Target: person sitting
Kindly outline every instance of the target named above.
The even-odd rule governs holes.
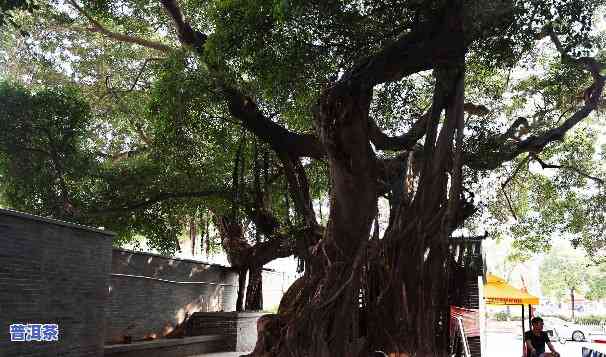
[[[559,357],[560,355],[555,349],[549,338],[548,334],[542,330],[544,325],[543,320],[539,317],[534,317],[531,321],[531,330],[525,332],[524,336],[524,340],[528,351],[528,356],[533,357]],[[551,353],[545,353],[545,345],[547,345],[551,351]]]

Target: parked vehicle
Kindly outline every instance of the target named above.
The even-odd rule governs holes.
[[[571,340],[579,342],[588,340],[591,334],[598,334],[601,332],[596,330],[596,326],[587,326],[574,323],[563,320],[558,318],[552,317],[543,317],[545,324],[544,329],[545,331],[550,330],[554,330],[556,335],[560,338],[567,340]]]
[[[550,339],[552,342],[556,341],[562,344],[565,344],[567,341],[568,340],[564,337],[559,335],[558,330],[552,327],[550,329],[544,330],[548,335]]]

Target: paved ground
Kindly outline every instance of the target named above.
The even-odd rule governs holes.
[[[220,353],[214,353],[204,354],[193,356],[191,357],[239,357],[240,355],[244,355],[248,353],[240,352],[222,352]]]
[[[487,347],[484,356],[491,357],[522,357],[522,342],[520,333],[489,332],[487,335]],[[606,352],[606,345],[586,342],[577,342],[569,341],[564,344],[557,342],[554,345],[563,357],[581,357],[581,351],[583,346],[592,348],[596,350]],[[214,353],[198,355],[193,357],[237,357],[247,353],[239,352],[224,352],[222,353]]]
[[[485,356],[492,357],[515,357],[522,356],[522,340],[520,334],[510,333],[499,333],[491,332],[487,334],[487,343]],[[553,345],[556,349],[560,353],[562,357],[581,357],[582,346],[588,347],[598,351],[606,352],[606,345],[586,342],[579,342],[567,341],[564,345],[557,342]]]

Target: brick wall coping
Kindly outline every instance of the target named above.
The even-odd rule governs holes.
[[[136,342],[129,344],[125,344],[105,345],[103,350],[107,353],[114,353],[158,348],[185,345],[213,341],[219,341],[225,339],[225,336],[219,335],[201,335],[203,336],[198,336],[178,338],[165,338],[149,341]]]
[[[111,250],[122,252],[141,255],[156,257],[162,258],[164,259],[180,261],[210,266],[221,267],[230,270],[236,271],[236,269],[232,267],[219,264],[214,264],[202,261],[184,258],[172,257],[155,253],[148,252],[142,251],[137,251],[121,248],[115,248],[115,247]]]
[[[84,230],[103,234],[109,236],[115,236],[115,233],[108,230],[87,226],[71,222],[64,221],[35,215],[10,209],[0,208],[0,215],[4,215],[22,218],[62,226]]]
[[[237,271],[238,270],[230,266],[225,266],[225,265],[209,263],[204,261],[182,258],[172,257],[155,253],[140,251],[136,251],[122,248],[118,248],[114,247],[112,251],[117,251],[135,254],[145,255],[150,256],[162,258],[171,260],[175,260],[205,265],[211,266],[222,267],[231,270]],[[269,268],[264,268],[261,270],[265,271],[277,273],[286,273],[284,272]]]
[[[176,281],[158,278],[138,275],[125,274],[115,273],[111,273],[111,276],[134,278],[146,279],[163,282],[167,283],[178,284],[203,284],[208,285],[229,286],[235,286],[237,285],[213,282],[197,281]]]
[[[195,312],[192,316],[212,317],[223,318],[258,318],[264,315],[271,314],[267,312],[257,311],[246,311],[242,312],[232,311],[230,312]]]

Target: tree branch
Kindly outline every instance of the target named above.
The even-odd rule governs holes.
[[[421,139],[425,133],[427,126],[427,121],[431,113],[431,109],[430,111],[421,116],[413,125],[407,133],[399,136],[391,137],[385,134],[377,125],[373,119],[369,118],[369,138],[377,150],[411,150],[420,138]]]
[[[519,171],[526,162],[528,162],[529,158],[530,157],[526,157],[519,163],[512,174],[502,185],[501,189],[504,190],[511,180],[513,180]]]
[[[512,124],[504,134],[503,134],[499,137],[499,141],[500,143],[504,143],[508,138],[515,139],[517,139],[516,138],[515,134],[520,130],[524,130],[520,128],[526,128],[526,130],[528,129],[529,125],[528,121],[526,118],[522,117],[518,117]]]
[[[507,178],[505,182],[501,185],[501,190],[508,204],[509,209],[512,214],[512,215],[516,221],[518,220],[517,216],[506,191],[505,190],[506,187],[517,174],[522,167],[522,166],[528,162],[529,158],[530,157],[526,157],[518,164],[511,176]]]
[[[116,154],[110,154],[102,152],[97,152],[97,155],[114,163],[118,162],[124,159],[128,159],[129,158],[147,151],[148,147],[143,146],[145,147],[141,147],[131,150],[123,151]]]
[[[75,0],[67,0],[73,6],[93,24],[93,28],[86,29],[91,32],[98,32],[103,34],[117,41],[122,42],[130,43],[140,45],[144,47],[151,48],[163,52],[169,52],[173,49],[169,46],[161,43],[119,33],[111,31],[106,28],[85,11],[82,7],[79,6]]]
[[[268,144],[278,153],[286,154],[292,157],[310,157],[319,159],[325,156],[325,151],[318,139],[311,135],[295,133],[274,122],[260,111],[253,99],[243,94],[242,91],[224,82],[217,76],[217,85],[225,98],[231,115],[238,119],[242,126]],[[207,39],[206,35],[194,30],[186,20],[176,0],[160,0],[175,25],[180,40],[183,45],[193,47],[200,56],[203,52],[203,47]]]
[[[125,212],[144,209],[157,203],[160,202],[172,199],[189,198],[198,198],[212,196],[222,197],[228,199],[230,198],[230,190],[207,190],[205,191],[179,192],[165,193],[161,193],[141,201],[130,204],[124,205],[120,207],[100,209],[88,211],[87,213],[93,215],[99,215],[112,213]]]
[[[289,191],[294,202],[296,211],[302,216],[307,227],[315,227],[318,225],[316,220],[315,213],[309,192],[309,186],[307,176],[303,166],[298,158],[291,158],[284,155],[280,155],[280,159],[284,167],[284,172],[288,182]]]
[[[491,112],[490,111],[486,106],[482,105],[477,105],[472,103],[466,102],[468,103],[464,103],[463,108],[464,112],[470,115],[483,116],[487,115]]]
[[[485,31],[501,24],[506,24],[515,11],[508,1],[498,2],[486,7],[477,8],[472,11],[462,11],[461,3],[456,1],[446,1],[444,7],[439,11],[434,12],[438,16],[428,16],[420,15],[426,19],[421,20],[407,33],[375,54],[363,60],[349,71],[345,73],[339,81],[340,85],[365,87],[370,88],[378,84],[398,80],[411,74],[435,68],[437,65],[455,62],[464,55],[469,44],[473,41],[485,35],[491,31]],[[462,23],[467,24],[464,31],[459,31]]]
[[[424,136],[426,131],[428,118],[431,116],[431,109],[421,116],[413,125],[408,132],[402,135],[393,137],[386,135],[378,126],[375,121],[369,118],[369,137],[377,150],[391,150],[404,151],[412,149],[417,142],[419,140]],[[484,105],[476,105],[472,103],[464,103],[463,110],[470,115],[485,116],[490,112]]]
[[[512,145],[505,143],[499,143],[500,146],[486,157],[486,152],[474,153],[467,153],[465,156],[465,164],[469,167],[476,169],[485,170],[493,169],[499,166],[504,162],[512,160],[519,155],[525,152],[534,153],[539,153],[549,144],[555,141],[561,141],[569,130],[584,119],[596,109],[600,103],[606,79],[600,72],[605,66],[598,62],[593,58],[585,57],[576,60],[563,52],[562,57],[576,64],[583,66],[593,76],[593,83],[586,92],[584,105],[560,125],[549,130],[540,135],[532,135],[526,139]],[[553,32],[552,31],[552,38],[561,51],[561,45]],[[518,123],[519,119],[513,124]],[[511,127],[508,132],[513,129]]]
[[[289,257],[295,255],[301,257],[307,257],[309,249],[319,241],[323,233],[323,228],[319,226],[314,228],[304,228],[291,233],[292,237],[279,233],[274,233],[269,240],[255,244],[249,251],[249,258],[248,263],[252,266],[261,266],[278,258]]]
[[[265,142],[269,144],[275,152],[286,154],[291,157],[309,157],[320,159],[326,155],[324,148],[320,141],[315,136],[308,134],[301,134],[295,133],[274,122],[262,113],[252,99],[244,95],[237,89],[227,85],[223,85],[222,91],[226,99],[231,114],[240,121],[241,125]]]
[[[203,50],[203,47],[207,39],[206,35],[198,31],[193,30],[191,26],[185,19],[185,17],[180,8],[176,0],[161,0],[161,2],[168,14],[172,19],[177,31],[180,42],[184,45],[192,47],[201,54]]]
[[[292,240],[287,237],[281,235],[279,236],[274,236],[268,241],[257,243],[251,247],[249,252],[250,254],[248,263],[252,266],[256,266],[260,267],[278,258],[282,258],[289,257],[296,254],[296,246],[293,238]]]
[[[464,119],[465,105],[464,99],[465,77],[465,68],[463,65],[459,80],[455,87],[453,102],[447,109],[446,116],[448,121],[454,121],[455,138],[455,147],[450,149],[453,157],[453,163],[451,171],[451,182],[447,202],[448,208],[446,212],[445,222],[443,224],[443,231],[446,238],[451,234],[451,227],[455,226],[456,217],[461,205],[461,195],[463,187],[462,157],[465,117]],[[452,146],[452,138],[450,141]]]
[[[366,59],[343,75],[338,83],[351,86],[358,85],[369,88],[385,82],[397,80],[411,74],[434,68],[435,63],[444,61],[448,58],[458,58],[463,54],[464,46],[459,46],[459,41],[454,40],[449,28],[450,22],[443,19],[433,19],[421,24],[392,44],[384,48],[376,54]]]
[[[604,66],[592,57],[582,57],[577,59],[572,57],[566,52],[561,43],[557,35],[551,26],[547,26],[546,30],[550,38],[563,58],[579,65],[583,66],[591,73],[595,81],[601,77],[600,73]]]
[[[604,185],[604,180],[594,176],[592,176],[582,171],[577,168],[571,166],[550,164],[545,162],[540,158],[536,155],[532,155],[532,159],[540,164],[543,169],[549,168],[556,169],[562,169],[574,172],[584,177],[595,181],[601,185]]]
[[[222,244],[227,253],[231,265],[240,268],[261,267],[267,263],[276,259],[296,255],[303,257],[307,255],[307,251],[313,244],[317,243],[322,235],[322,228],[318,226],[314,228],[305,228],[291,233],[292,237],[282,232],[284,230],[278,229],[278,220],[269,212],[265,211],[266,216],[260,219],[274,221],[277,226],[269,227],[258,221],[260,215],[254,215],[252,210],[248,210],[249,218],[256,223],[257,229],[261,229],[266,241],[251,245],[244,239],[241,224],[229,217],[221,215],[215,215],[215,224],[219,231],[222,238]]]

